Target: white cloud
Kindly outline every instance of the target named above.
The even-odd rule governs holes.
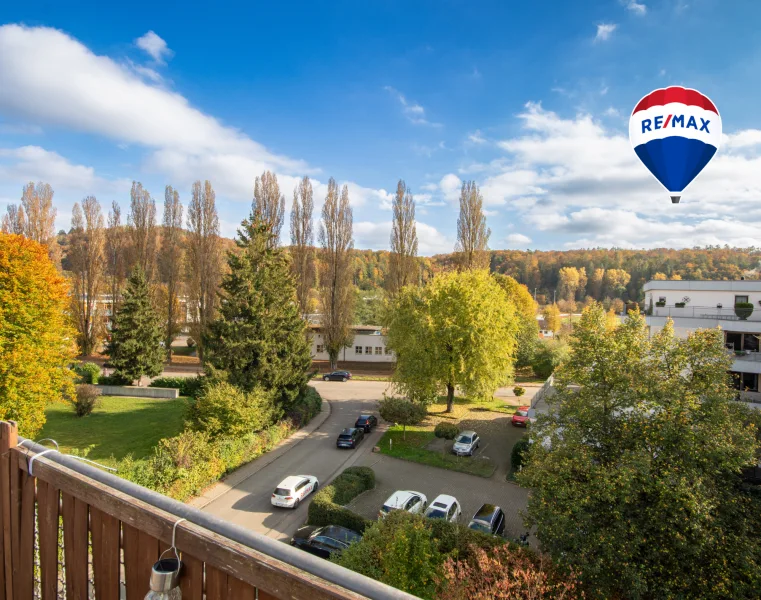
[[[167,58],[171,58],[174,53],[168,47],[167,43],[153,31],[149,31],[135,41],[135,45],[139,48],[147,53],[159,64],[165,64]]]
[[[617,24],[606,23],[602,23],[597,25],[595,41],[605,41],[609,39],[617,28]]]
[[[636,0],[622,0],[622,4],[624,5],[626,9],[635,14],[640,16],[644,16],[647,12],[647,7],[645,4],[637,2]]]
[[[409,101],[401,92],[390,86],[385,86],[384,89],[396,98],[402,106],[402,111],[405,117],[412,123],[418,125],[423,125],[437,128],[442,127],[441,123],[432,122],[427,119],[424,107],[417,103]]]
[[[355,248],[367,248],[388,249],[390,244],[390,236],[392,225],[391,221],[375,222],[362,221],[354,223]],[[416,227],[418,238],[418,250],[420,255],[427,256],[435,254],[453,252],[454,241],[440,232],[435,227],[418,221]]]
[[[515,246],[525,246],[531,243],[532,239],[527,236],[522,234],[509,234],[506,239],[508,245]]]
[[[468,140],[472,143],[480,145],[481,144],[485,144],[487,141],[483,136],[480,130],[476,130],[468,135]]]
[[[444,176],[439,183],[439,189],[446,201],[454,204],[458,202],[462,185],[460,178],[451,173]]]

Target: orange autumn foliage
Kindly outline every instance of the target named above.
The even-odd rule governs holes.
[[[65,312],[69,304],[68,285],[49,258],[47,247],[16,234],[0,234],[0,419],[17,421],[21,435],[32,438],[45,424],[45,407],[50,402],[59,401],[73,392],[73,375],[68,366],[76,354],[75,341],[76,335]]]

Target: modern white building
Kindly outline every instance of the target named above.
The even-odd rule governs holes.
[[[736,388],[749,400],[760,403],[759,376],[761,372],[761,354],[759,341],[761,337],[761,281],[684,281],[669,280],[665,281],[650,281],[644,285],[646,320],[652,335],[661,329],[670,317],[673,321],[675,335],[682,338],[694,330],[719,327],[724,331],[725,343],[729,352],[734,352],[734,361],[732,367]],[[735,309],[737,303],[752,303],[753,309]]]
[[[386,345],[386,340],[381,326],[353,326],[354,339],[352,344],[341,351],[338,361],[345,362],[392,363],[396,360],[394,353]],[[320,324],[312,323],[310,327],[313,333],[312,338],[312,359],[319,361],[328,361],[329,357],[324,344],[324,339]]]

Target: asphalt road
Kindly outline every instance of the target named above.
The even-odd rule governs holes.
[[[344,469],[369,455],[381,436],[385,426],[382,424],[366,437],[357,450],[338,450],[335,445],[336,438],[342,429],[353,425],[358,415],[367,411],[377,414],[377,403],[388,386],[387,382],[326,382],[318,381],[313,384],[325,400],[330,402],[331,414],[313,433],[257,472],[205,506],[203,510],[216,516],[276,539],[285,540],[290,538],[297,528],[305,522],[308,501],[304,501],[297,509],[275,508],[270,503],[272,491],[287,475],[316,475],[322,487]]]

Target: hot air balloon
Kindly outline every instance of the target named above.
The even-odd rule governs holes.
[[[667,190],[673,203],[678,203],[684,190],[697,176],[714,156],[718,148],[722,133],[721,118],[715,105],[708,97],[693,89],[678,87],[669,87],[652,91],[641,99],[635,107],[630,118],[629,133],[632,147],[643,164]]]

